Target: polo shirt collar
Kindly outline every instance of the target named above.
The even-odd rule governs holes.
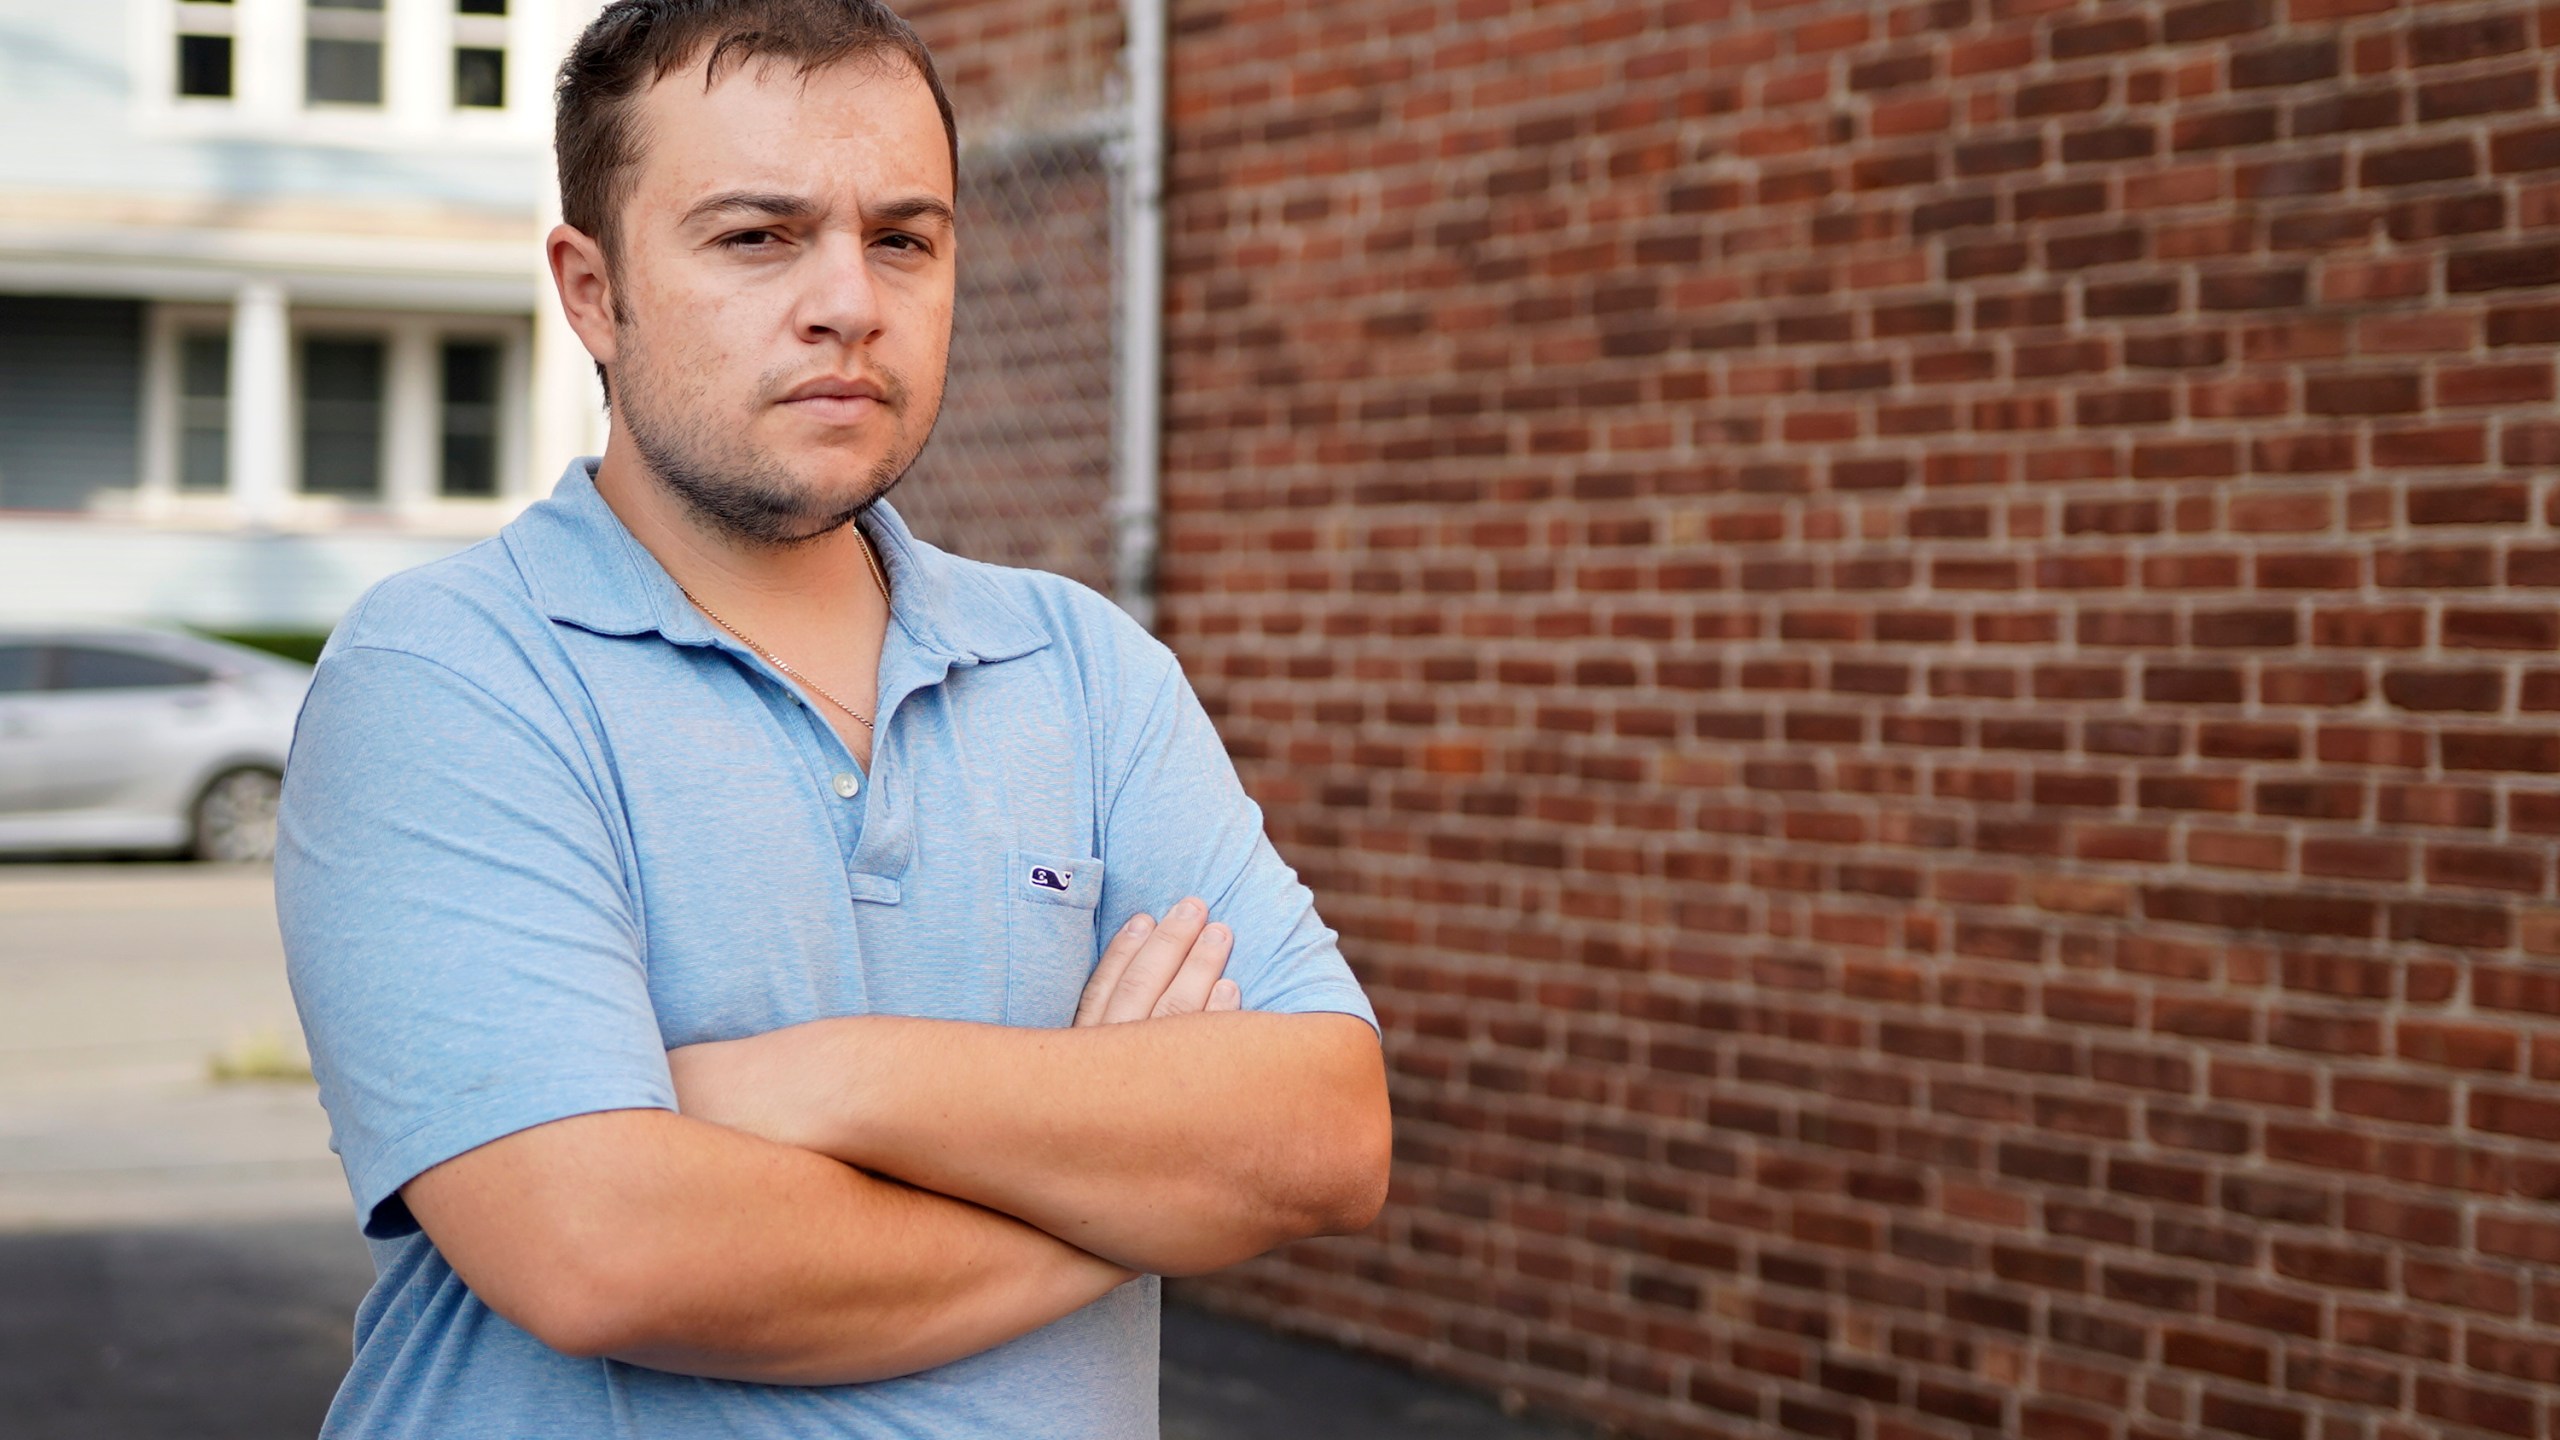
[[[604,501],[594,485],[595,457],[573,460],[552,494],[507,525],[503,538],[536,604],[548,618],[601,634],[627,636],[654,633],[675,644],[719,644],[720,636]],[[1029,654],[1049,644],[1049,632],[974,568],[914,536],[886,499],[874,503],[859,520],[890,581],[892,619],[919,647],[951,663],[988,663]]]

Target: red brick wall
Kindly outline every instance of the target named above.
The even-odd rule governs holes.
[[[1104,99],[1118,68],[1123,24],[1118,0],[905,0],[895,6],[933,49],[937,69],[953,99],[965,143],[976,143],[1059,115],[1085,112]]]
[[[1401,1130],[1395,1199],[1373,1234],[1302,1247],[1214,1288],[1222,1302],[1649,1435],[2359,1438],[2560,1434],[2560,596],[2560,105],[2560,7],[2377,0],[1651,0],[1178,0],[1175,52],[1165,624],[1386,1015]]]

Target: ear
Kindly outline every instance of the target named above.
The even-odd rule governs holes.
[[[615,359],[615,333],[612,283],[601,244],[593,237],[564,223],[556,226],[545,239],[546,259],[567,321],[594,360],[609,367]]]

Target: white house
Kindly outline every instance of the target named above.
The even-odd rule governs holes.
[[[0,621],[145,618],[225,629],[325,630],[373,579],[483,537],[548,488],[565,458],[601,443],[592,369],[551,303],[538,245],[551,207],[548,88],[558,57],[600,0],[0,0]]]

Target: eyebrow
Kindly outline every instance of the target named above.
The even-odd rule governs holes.
[[[869,215],[873,220],[898,223],[926,220],[936,221],[947,228],[956,228],[956,218],[950,205],[931,195],[918,195],[885,202],[871,209]]]
[[[753,217],[802,221],[818,214],[821,208],[808,197],[785,193],[737,191],[719,193],[701,200],[688,209],[680,223],[688,226],[701,220],[723,216]],[[915,195],[888,201],[869,208],[865,217],[874,223],[902,223],[931,219],[949,228],[957,224],[952,207],[935,196]]]
[[[805,219],[817,213],[817,206],[805,197],[781,193],[736,191],[716,194],[700,201],[688,209],[681,223],[688,225],[700,220],[723,215],[756,216],[779,219]]]

